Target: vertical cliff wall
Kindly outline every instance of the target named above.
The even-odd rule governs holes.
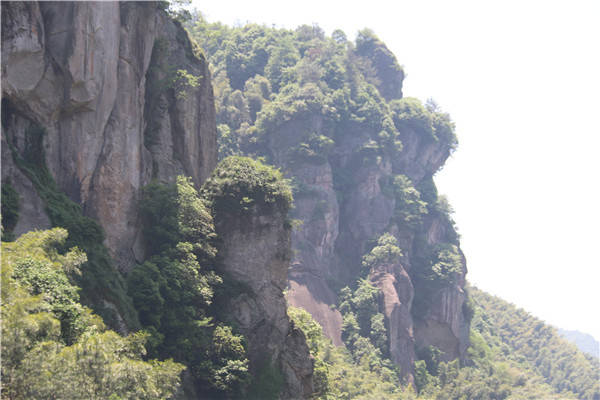
[[[230,288],[222,300],[225,315],[233,325],[238,326],[248,341],[248,355],[251,371],[257,376],[267,376],[273,385],[281,373],[282,383],[279,394],[282,399],[309,398],[313,392],[313,362],[310,356],[304,333],[292,324],[287,314],[287,305],[284,293],[287,283],[291,252],[291,227],[288,214],[292,199],[291,190],[279,172],[271,167],[265,166],[249,158],[231,157],[221,162],[203,189],[212,206],[218,238],[219,270],[224,277],[225,285]],[[268,371],[277,371],[269,376]]]
[[[2,4],[2,179],[13,183],[23,200],[24,208],[15,233],[49,226],[49,221],[31,185],[14,164],[11,150],[25,159],[31,154],[33,145],[38,147],[48,169],[62,191],[82,207],[85,214],[96,219],[106,231],[106,244],[121,271],[127,270],[134,260],[143,259],[137,206],[141,187],[154,178],[171,181],[177,174],[190,175],[198,186],[205,180],[216,164],[216,133],[213,95],[207,63],[199,52],[195,52],[182,27],[157,8],[157,3],[79,2],[8,2]]]
[[[456,145],[453,123],[434,103],[423,104],[416,99],[402,97],[404,71],[390,50],[368,29],[359,32],[355,41],[349,41],[343,32],[335,30],[329,38],[319,27],[304,25],[294,30],[274,29],[253,25],[234,28],[207,23],[200,17],[189,27],[206,49],[215,72],[215,79],[220,155],[239,154],[262,157],[282,170],[294,186],[294,208],[291,216],[301,222],[292,234],[293,253],[290,272],[288,298],[289,304],[308,310],[336,345],[343,345],[344,312],[337,294],[347,285],[350,292],[358,288],[358,279],[367,279],[379,289],[377,313],[383,313],[387,338],[382,354],[399,365],[406,381],[412,380],[414,361],[435,346],[447,360],[464,357],[468,341],[468,320],[463,311],[466,265],[446,202],[437,192],[432,177],[443,165]],[[398,261],[363,266],[363,258],[384,234],[392,234],[402,254]],[[369,336],[371,322],[364,319],[360,334]]]
[[[146,259],[139,206],[143,187],[152,181],[171,182],[179,175],[190,176],[198,190],[217,166],[215,107],[210,73],[204,56],[190,41],[185,30],[162,9],[164,2],[3,2],[2,6],[2,183],[12,186],[20,198],[20,213],[12,233],[19,235],[29,230],[47,228],[71,217],[56,202],[68,203],[70,212],[92,218],[76,217],[88,229],[94,231],[93,240],[101,241],[102,234],[93,220],[101,225],[110,257],[101,255],[103,265],[84,278],[96,295],[87,303],[109,320],[103,309],[113,309],[114,324],[124,332],[136,328],[136,317],[122,279],[136,263]],[[229,311],[248,340],[248,356],[255,371],[266,362],[284,373],[283,397],[305,398],[312,393],[312,364],[303,334],[292,326],[287,316],[283,290],[286,284],[290,247],[286,208],[275,215],[257,217],[247,221],[248,227],[219,225],[223,264],[220,272],[230,274],[237,283],[250,289],[248,296],[233,298]],[[108,282],[97,280],[96,272],[118,287],[107,290]],[[69,232],[79,240],[87,232]],[[118,302],[112,295],[117,292],[124,297]],[[125,308],[131,312],[131,318],[123,318]],[[121,272],[113,270],[111,259]]]

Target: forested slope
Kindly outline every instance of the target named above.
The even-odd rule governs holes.
[[[600,364],[597,359],[583,353],[577,347],[560,336],[557,330],[525,311],[505,301],[474,288],[468,289],[477,307],[472,323],[472,331],[478,342],[485,342],[498,359],[518,364],[520,368],[527,370],[540,377],[558,393],[574,393],[579,399],[600,399]]]
[[[255,25],[233,28],[218,24],[208,24],[198,14],[186,26],[204,50],[213,72],[220,157],[236,154],[258,157],[278,167],[292,183],[295,207],[290,215],[301,222],[292,233],[293,254],[288,296],[290,304],[307,309],[323,327],[326,335],[337,345],[345,343],[352,348],[358,338],[378,337],[376,347],[398,368],[403,381],[412,383],[416,353],[432,345],[440,350],[445,361],[464,357],[468,341],[468,319],[463,306],[466,298],[463,289],[466,265],[446,200],[437,193],[432,177],[457,145],[453,122],[432,100],[425,104],[414,98],[404,98],[402,93],[403,69],[394,56],[372,31],[365,29],[352,42],[339,29],[329,37],[317,26],[302,26],[295,30],[278,29]]]

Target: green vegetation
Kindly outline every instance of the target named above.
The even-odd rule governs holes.
[[[393,55],[371,30],[362,30],[353,44],[340,30],[328,38],[318,26],[302,26],[293,31],[250,24],[236,29],[217,23],[209,24],[197,13],[185,24],[190,34],[203,48],[212,66],[219,133],[219,156],[238,155],[261,156],[272,162],[280,162],[272,150],[292,149],[286,159],[308,162],[322,162],[328,158],[328,150],[332,144],[359,132],[357,140],[363,142],[357,149],[372,149],[363,155],[372,160],[383,154],[396,154],[403,149],[399,132],[424,118],[427,122],[425,129],[420,129],[417,134],[428,136],[452,148],[456,145],[452,122],[438,108],[426,107],[413,98],[408,102],[402,98],[403,71]],[[419,113],[402,112],[406,107],[418,109]]]
[[[14,240],[12,232],[18,222],[20,206],[20,199],[19,195],[9,181],[1,183],[1,200],[2,232],[2,241]]]
[[[398,243],[395,237],[389,233],[384,233],[377,241],[377,245],[367,254],[363,257],[362,264],[364,268],[373,268],[380,265],[397,263],[402,255],[401,249],[398,247]]]
[[[263,164],[259,161],[244,157],[233,156],[221,161],[203,187],[203,196],[208,199],[216,218],[225,215],[247,216],[252,214],[252,208],[257,207],[266,213],[278,210],[286,214],[292,203],[292,192],[289,184],[277,169]]]
[[[310,314],[302,309],[289,307],[288,312],[295,325],[305,332],[310,351],[315,360],[314,382],[316,391],[315,396],[320,399],[388,399],[403,400],[416,399],[416,395],[411,388],[401,385],[396,369],[390,361],[381,357],[381,353],[365,338],[358,338],[354,348],[351,352],[343,347],[335,347],[329,339],[324,336],[321,326],[313,320]]]
[[[145,334],[139,333],[124,337],[106,329],[101,319],[79,303],[79,290],[73,278],[80,273],[79,269],[86,261],[86,255],[76,248],[63,252],[67,239],[67,230],[56,228],[51,230],[30,232],[11,242],[2,242],[2,397],[9,399],[40,399],[112,398],[163,399],[172,396],[179,386],[179,375],[184,367],[171,361],[143,361]]]
[[[103,231],[99,224],[91,218],[84,216],[80,206],[68,198],[58,187],[46,166],[42,143],[45,132],[42,128],[36,125],[32,125],[25,130],[26,147],[23,153],[25,158],[20,157],[16,151],[12,151],[13,159],[22,172],[29,178],[46,207],[46,211],[53,227],[64,227],[69,233],[69,237],[65,241],[63,250],[74,247],[78,247],[87,254],[87,261],[80,267],[81,273],[77,278],[77,285],[82,288],[81,297],[82,303],[92,307],[112,328],[119,328],[119,318],[123,319],[129,329],[135,330],[139,325],[136,312],[130,299],[126,293],[126,286],[123,278],[119,272],[113,265],[107,250],[103,245],[104,237]],[[117,311],[106,305],[106,301],[113,304]]]
[[[583,399],[600,399],[600,363],[595,359],[582,353],[572,344],[561,338],[556,329],[511,304],[483,292],[475,288],[470,288],[469,291],[477,308],[472,323],[473,330],[480,335],[482,342],[486,343],[497,358],[504,359],[511,363],[518,363],[523,367],[540,377],[558,393]]]
[[[463,257],[456,245],[449,243],[440,243],[430,247],[426,242],[425,238],[422,237],[417,240],[418,250],[420,255],[414,259],[415,270],[411,274],[415,291],[415,295],[411,311],[414,317],[418,318],[426,313],[430,306],[436,292],[445,287],[450,287],[456,284],[462,275],[464,267],[463,261]]]
[[[248,390],[248,399],[255,400],[278,400],[284,383],[284,379],[281,371],[270,362],[266,360],[263,363],[262,367],[258,368],[258,372],[256,373],[256,377]]]
[[[135,266],[128,278],[129,292],[139,313],[141,324],[150,334],[149,355],[160,358],[172,358],[187,365],[198,386],[215,397],[239,395],[246,385],[248,378],[248,365],[243,338],[223,323],[215,323],[219,315],[210,308],[215,290],[224,280],[214,272],[216,250],[213,244],[216,237],[213,220],[205,201],[201,199],[188,178],[178,177],[174,184],[151,183],[144,189],[141,207],[148,258],[144,263]]]
[[[473,315],[470,336],[470,346],[467,352],[468,358],[463,365],[459,365],[457,360],[450,362],[439,362],[439,350],[433,347],[424,348],[418,355],[422,360],[415,362],[415,381],[420,397],[440,399],[576,399],[596,399],[600,397],[600,367],[598,361],[586,356],[567,342],[560,338],[555,329],[508,303],[474,288],[468,288]]]
[[[438,194],[430,175],[415,183],[394,164],[406,146],[432,145],[440,152],[452,152],[457,145],[453,122],[434,102],[402,97],[403,68],[371,30],[361,30],[353,43],[339,30],[328,37],[317,26],[302,26],[294,31],[255,25],[234,28],[208,23],[199,15],[187,15],[185,10],[160,1],[157,5],[187,25],[192,35],[202,44],[213,68],[220,163],[199,194],[189,178],[179,177],[172,183],[153,182],[144,188],[140,204],[146,260],[132,267],[126,283],[111,263],[100,227],[59,189],[46,167],[43,146],[44,129],[32,124],[25,132],[23,157],[13,152],[16,164],[33,183],[54,226],[68,228],[28,233],[15,241],[2,244],[2,396],[11,399],[81,398],[136,399],[172,398],[178,390],[183,369],[197,392],[209,398],[277,399],[285,378],[267,356],[250,372],[245,339],[231,323],[220,304],[249,288],[217,273],[216,224],[244,223],[257,214],[286,214],[292,206],[292,186],[279,170],[262,163],[267,160],[280,166],[292,177],[296,168],[330,164],[340,206],[365,172],[380,172],[379,187],[394,209],[387,232],[369,242],[366,251],[354,260],[358,275],[337,284],[344,347],[335,347],[306,311],[290,307],[288,312],[295,325],[304,331],[314,363],[315,399],[517,399],[600,398],[598,361],[584,356],[557,336],[554,329],[510,305],[472,288],[461,310],[465,319],[472,322],[466,359],[445,362],[442,351],[431,345],[417,350],[412,383],[389,358],[389,333],[381,306],[381,291],[371,283],[369,273],[408,259],[415,293],[411,311],[416,320],[424,315],[441,290],[463,284],[464,263],[448,201]],[[156,122],[152,116],[163,95],[178,101],[200,85],[202,77],[169,65],[167,42],[157,39],[147,74],[145,145],[156,145]],[[2,182],[3,240],[8,240],[19,216],[19,196],[9,182]],[[83,304],[90,306],[112,326],[118,326],[121,316],[130,330],[145,329],[124,337],[106,329],[103,320]],[[303,182],[293,179],[298,197],[314,195]],[[322,221],[326,204],[316,203],[311,218]],[[433,222],[437,225],[435,246],[427,239]],[[401,249],[398,239],[414,241],[411,249]]]
[[[385,196],[395,198],[395,204],[394,217],[398,224],[414,229],[420,227],[424,216],[428,213],[427,202],[423,201],[420,193],[413,185],[411,181],[407,176],[401,174],[399,175],[382,177],[379,183]]]

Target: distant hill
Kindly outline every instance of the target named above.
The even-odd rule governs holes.
[[[558,333],[564,338],[573,343],[583,352],[597,358],[600,358],[600,343],[592,336],[583,332],[577,331],[558,329]]]
[[[488,294],[471,286],[468,290],[474,305],[475,314],[472,321],[471,354],[477,353],[479,346],[494,355],[493,359],[497,363],[505,363],[516,368],[533,380],[538,377],[562,398],[570,398],[573,394],[579,399],[600,400],[600,365],[597,359],[587,356],[574,345],[560,335],[556,329],[514,305],[499,298]],[[518,392],[513,385],[511,395],[517,398],[551,398],[551,396],[536,389],[533,397],[528,394]],[[482,341],[486,346],[477,344]],[[531,386],[528,382],[525,386]]]

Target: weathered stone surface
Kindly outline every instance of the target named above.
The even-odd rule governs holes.
[[[291,249],[290,230],[285,226],[286,212],[276,211],[272,213],[264,213],[255,206],[250,216],[221,217],[215,221],[217,233],[221,240],[219,250],[222,272],[225,276],[245,286],[247,290],[230,299],[227,307],[232,318],[248,340],[248,354],[251,370],[255,371],[266,363],[271,363],[282,371],[285,381],[282,398],[306,398],[312,394],[312,364],[304,335],[294,328],[287,315],[287,307],[283,292],[286,286]]]
[[[326,335],[331,338],[336,345],[342,345],[340,328],[342,320],[341,314],[330,306],[336,304],[336,295],[325,283],[334,273],[332,267],[335,263],[335,244],[338,236],[339,216],[338,202],[333,187],[333,177],[329,163],[312,164],[307,162],[294,167],[294,177],[302,189],[295,196],[295,205],[292,216],[304,221],[303,225],[293,230],[292,245],[295,250],[293,256],[289,277],[288,299],[292,306],[304,308],[321,324]]]
[[[459,252],[461,256],[463,268],[459,275],[456,283],[442,287],[432,294],[430,304],[426,312],[415,321],[415,344],[417,349],[429,346],[435,346],[443,352],[442,358],[447,361],[457,358],[463,359],[469,343],[469,325],[463,313],[463,304],[467,298],[463,289],[466,282],[465,278],[467,271],[466,260],[459,247]],[[427,219],[426,224],[425,238],[430,246],[440,243],[450,242],[449,237],[451,228],[448,221],[437,216],[432,216]]]
[[[414,348],[413,321],[410,311],[414,294],[413,286],[409,276],[400,264],[385,264],[376,267],[370,274],[370,280],[381,292],[381,308],[386,320],[388,334],[390,358],[396,364],[400,366],[402,376],[411,382],[413,378],[415,355]]]
[[[292,269],[290,272],[289,287],[287,294],[288,301],[291,306],[302,308],[308,311],[317,322],[322,326],[324,334],[331,339],[335,346],[339,346],[343,345],[341,334],[342,317],[339,311],[331,306],[337,302],[335,293],[329,287],[321,276],[311,274],[310,272],[297,272]]]
[[[44,147],[47,166],[62,190],[73,200],[83,205],[84,213],[97,219],[106,231],[106,244],[121,270],[127,270],[135,259],[143,257],[139,243],[140,223],[137,210],[141,188],[153,178],[170,181],[178,174],[190,175],[199,186],[216,165],[216,136],[214,104],[208,66],[203,58],[197,58],[183,28],[157,9],[157,3],[79,2],[11,2],[2,4],[2,99],[10,103],[16,117],[12,124],[3,127],[3,134],[12,143],[24,142],[18,119],[33,121],[45,129]],[[156,42],[162,42],[168,50],[161,62],[188,73],[200,78],[196,87],[187,87],[182,96],[173,86],[157,96],[163,100],[146,107],[147,92],[157,90],[159,76],[148,73]],[[166,146],[152,146],[145,135],[148,125],[161,126],[154,132],[157,144]],[[28,217],[27,227],[43,228],[35,220]],[[35,197],[25,193],[24,202],[34,204]]]
[[[440,141],[435,141],[431,138],[417,133],[408,127],[400,131],[400,139],[403,145],[402,155],[393,159],[394,169],[406,175],[415,183],[420,181],[424,178],[432,175],[440,169],[450,155],[450,149]]]
[[[32,183],[14,163],[9,145],[6,141],[4,136],[2,136],[1,148],[2,156],[2,166],[1,171],[3,183],[10,183],[19,195],[20,199],[19,206],[19,218],[17,223],[13,230],[13,234],[17,237],[25,233],[34,229],[47,229],[51,227],[50,221],[45,210],[45,205],[37,193]],[[5,118],[9,116],[3,115]]]
[[[370,249],[374,241],[384,233],[388,232],[395,236],[403,254],[398,264],[380,266],[371,272],[371,280],[381,291],[380,311],[385,315],[390,357],[401,369],[403,377],[408,381],[412,380],[416,348],[433,344],[445,352],[447,360],[463,356],[468,344],[468,324],[462,313],[464,277],[466,269],[459,275],[457,284],[437,293],[417,325],[413,322],[412,301],[415,289],[412,276],[427,265],[421,265],[424,254],[418,254],[417,241],[425,240],[428,250],[440,244],[453,242],[454,228],[438,215],[428,215],[419,226],[409,225],[395,217],[396,200],[390,190],[384,193],[383,182],[397,174],[405,174],[417,188],[441,167],[452,150],[443,143],[409,128],[401,130],[400,137],[403,143],[403,151],[394,155],[383,152],[368,155],[362,151],[377,132],[370,132],[359,125],[347,125],[343,135],[336,136],[333,129],[316,116],[304,116],[282,126],[270,140],[269,149],[275,161],[300,188],[295,195],[295,208],[292,216],[302,221],[302,226],[294,232],[292,241],[294,252],[288,294],[289,304],[307,309],[322,326],[325,334],[336,344],[341,345],[341,314],[330,306],[337,303],[335,294],[331,287],[348,285],[352,286],[361,272],[361,259]],[[289,159],[288,149],[297,145],[304,132],[315,131],[335,138],[335,146],[325,161],[311,163]]]
[[[420,319],[415,322],[415,335],[417,348],[431,346],[435,346],[443,352],[441,357],[445,361],[452,360],[463,356],[468,342],[468,336],[465,341],[463,326],[466,326],[462,311],[462,306],[465,299],[465,295],[462,289],[458,287],[449,287],[441,290],[436,294],[431,306],[424,318]]]

